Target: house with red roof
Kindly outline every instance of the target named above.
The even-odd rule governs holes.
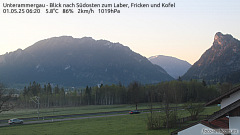
[[[215,104],[219,104],[221,105],[221,109],[208,117],[206,120],[203,120],[192,124],[184,128],[175,131],[170,134],[173,135],[240,135],[240,86],[239,86],[232,89],[226,93],[211,101],[206,104],[206,106],[214,105]]]

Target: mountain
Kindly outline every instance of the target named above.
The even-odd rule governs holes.
[[[188,71],[183,77],[183,79],[202,79],[206,80],[211,83],[222,82],[240,83],[240,41],[234,38],[233,37],[233,36],[228,34],[224,35],[219,32],[215,34],[215,35],[213,44],[210,49],[207,50],[201,57]]]
[[[146,58],[137,53],[134,52],[127,47],[119,43],[114,43],[104,40],[95,40],[89,37],[75,38],[68,36],[63,36],[61,37],[55,37],[39,41],[24,50],[19,49],[13,52],[4,54],[0,56],[0,82],[11,84],[27,84],[30,82],[36,81],[39,83],[48,83],[48,82],[66,86],[84,87],[87,85],[94,86],[100,83],[107,84],[117,84],[120,82],[126,85],[133,81],[138,81],[142,83],[156,83],[162,81],[172,80],[173,78],[167,74],[165,70],[158,66],[153,64]]]
[[[174,57],[161,55],[156,55],[158,56],[153,56],[149,58],[148,58],[152,63],[160,66],[170,75],[174,78],[176,79],[180,76],[184,75],[191,66],[191,64],[186,61],[178,59]]]

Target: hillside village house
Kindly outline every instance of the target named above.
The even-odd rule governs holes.
[[[239,86],[232,89],[226,93],[215,99],[206,104],[206,106],[208,106],[216,104],[221,104],[221,109],[208,117],[208,119],[200,121],[201,122],[194,123],[184,128],[175,131],[170,134],[173,135],[240,135],[240,86]]]

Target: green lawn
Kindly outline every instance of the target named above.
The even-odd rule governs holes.
[[[43,135],[97,135],[95,134],[102,135],[156,135],[167,135],[169,134],[167,130],[147,130],[146,127],[147,114],[140,114],[138,115],[114,116],[112,117],[98,118],[88,119],[69,121],[60,122],[48,123],[41,124],[27,125],[20,125],[8,127],[1,127],[0,129],[1,135],[12,135],[16,134],[21,135],[32,135],[36,134]]]

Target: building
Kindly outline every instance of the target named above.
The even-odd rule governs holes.
[[[211,101],[206,104],[206,106],[214,105],[215,104],[219,104],[221,105],[221,109],[210,116],[205,120],[199,121],[201,122],[194,123],[184,128],[175,131],[170,134],[173,135],[214,135],[240,135],[240,86],[239,86],[232,89],[226,93]]]

